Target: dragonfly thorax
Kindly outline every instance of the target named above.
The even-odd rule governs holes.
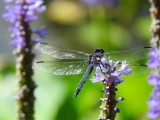
[[[104,53],[103,49],[97,48],[99,49],[97,49],[91,54],[89,56],[88,64],[90,64],[99,65],[101,61],[101,59],[104,55]]]

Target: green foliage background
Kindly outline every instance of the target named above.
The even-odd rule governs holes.
[[[144,0],[119,0],[118,5],[113,7],[102,4],[101,5],[87,6],[81,4],[77,1],[55,1],[49,0],[44,3],[48,6],[46,12],[42,15],[40,17],[39,23],[34,23],[33,26],[36,27],[41,26],[41,24],[46,24],[48,31],[48,36],[44,39],[64,47],[78,50],[90,53],[97,48],[102,48],[106,51],[113,51],[122,50],[126,48],[135,48],[139,46],[149,46],[150,35],[149,31],[151,20],[150,22],[149,8],[150,6],[148,2]],[[35,71],[34,79],[37,85],[37,88],[35,92],[36,99],[35,110],[35,120],[98,120],[100,103],[99,99],[102,97],[102,84],[100,83],[92,84],[89,79],[76,99],[72,97],[75,89],[83,75],[69,76],[55,76],[37,71]],[[0,19],[1,30],[0,41],[0,120],[16,120],[15,111],[15,82],[15,61],[11,54],[12,50],[9,45],[10,37],[10,33],[6,32],[9,24]],[[137,69],[137,77],[127,77],[124,82],[118,86],[117,98],[120,97],[125,97],[124,101],[117,105],[121,112],[116,116],[116,120],[147,120],[146,116],[147,110],[147,100],[151,91],[152,87],[148,85],[147,80],[148,74],[143,74]],[[35,51],[37,57],[35,61],[52,59]],[[0,13],[4,13],[4,5],[2,1],[0,1]]]

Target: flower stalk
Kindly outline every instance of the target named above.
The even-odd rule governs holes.
[[[42,4],[44,3],[40,0],[6,0],[4,1],[10,5],[6,5],[6,12],[2,17],[7,21],[11,23],[11,26],[9,30],[11,33],[11,37],[12,39],[11,43],[15,48],[14,53],[16,57],[16,71],[17,81],[16,88],[17,92],[16,99],[17,116],[17,120],[34,120],[34,104],[35,100],[34,91],[36,87],[35,83],[32,78],[33,73],[32,64],[34,58],[34,54],[32,52],[32,47],[34,44],[34,40],[32,40],[32,31],[30,25],[31,22],[38,19],[39,18],[35,15],[35,11],[42,12],[45,8]],[[41,36],[43,35],[38,35]]]
[[[104,98],[102,98],[100,99],[102,103],[101,107],[100,108],[101,113],[100,111],[100,113],[99,120],[105,120],[107,119],[114,120],[117,112],[119,112],[119,109],[114,107],[117,105],[115,104],[117,104],[115,95],[116,95],[115,91],[116,91],[115,85],[112,83],[110,84],[106,82],[103,82],[104,86],[103,93],[104,91]]]

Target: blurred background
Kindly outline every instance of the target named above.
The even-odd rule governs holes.
[[[41,26],[47,26],[48,34],[44,40],[61,46],[65,48],[74,49],[90,53],[97,48],[103,48],[106,52],[135,48],[149,45],[150,35],[149,31],[150,25],[149,3],[145,0],[93,0],[44,0],[47,10],[41,15],[39,20],[32,24],[32,28],[38,28]],[[83,75],[69,76],[56,76],[38,71],[35,71],[34,78],[37,85],[37,88],[35,92],[36,99],[35,106],[35,116],[36,120],[97,120],[100,112],[99,108],[101,103],[99,100],[102,96],[101,90],[103,87],[101,83],[92,84],[89,79],[76,99],[72,97],[75,90],[82,76]],[[16,82],[15,71],[15,58],[12,54],[13,49],[10,45],[10,34],[7,30],[10,24],[6,22],[0,17],[0,120],[15,120],[16,116],[15,103],[14,96],[15,98],[15,86]],[[147,108],[147,100],[151,91],[152,87],[148,85],[147,80],[148,73],[141,75],[141,71],[137,70],[137,77],[126,77],[124,82],[118,86],[117,97],[123,97],[126,99],[117,106],[121,112],[116,116],[116,120],[147,120],[146,116]],[[34,49],[36,56],[35,61],[53,59],[47,57]],[[0,14],[4,14],[4,8],[5,4],[0,0]]]

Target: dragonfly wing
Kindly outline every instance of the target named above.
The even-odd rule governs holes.
[[[132,70],[131,78],[133,75],[133,77],[138,76],[148,76],[150,72],[150,70],[147,66],[143,65],[131,65],[129,66]]]
[[[87,53],[74,50],[66,49],[62,48],[58,46],[52,45],[54,44],[46,43],[40,43],[36,44],[35,48],[45,54],[47,54],[55,58],[62,59],[88,59],[89,54],[87,54]]]
[[[48,73],[56,75],[72,75],[81,74],[85,72],[87,68],[87,62],[85,61],[68,62],[64,61],[38,61],[40,62],[35,62],[37,63],[33,64],[33,68],[32,66],[33,69]]]
[[[147,55],[149,51],[151,48],[152,47],[144,47],[140,48],[131,50],[128,50],[120,52],[115,52],[105,53],[105,56],[109,59],[110,59],[114,61],[122,61],[126,60],[128,64],[129,63],[134,63],[134,61],[143,59],[148,58],[148,55]]]

